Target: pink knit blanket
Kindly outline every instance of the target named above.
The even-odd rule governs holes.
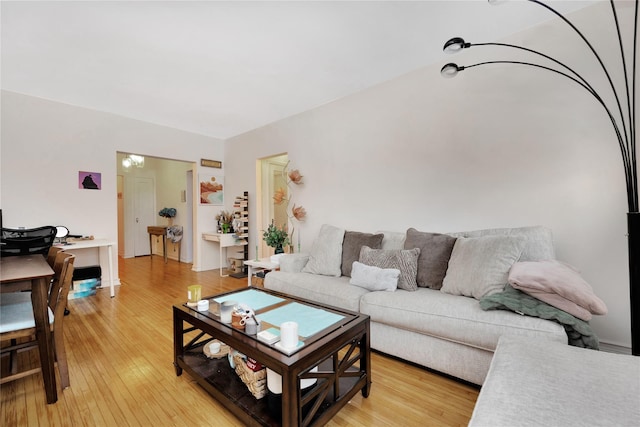
[[[547,260],[535,262],[518,262],[513,265],[510,271],[508,280],[512,287],[559,309],[565,311],[582,320],[588,321],[592,318],[592,314],[603,315],[607,313],[607,308],[605,303],[595,295],[592,288],[573,267],[555,260]]]

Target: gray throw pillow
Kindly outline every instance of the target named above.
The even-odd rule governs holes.
[[[420,287],[426,287],[438,290],[442,287],[442,283],[447,271],[449,259],[457,238],[444,234],[421,232],[413,228],[407,230],[404,249],[420,248],[420,254],[418,259],[417,284]]]
[[[526,238],[519,236],[485,236],[476,238],[458,238],[455,243],[441,291],[449,294],[473,297],[479,300],[485,296],[503,291],[504,287],[508,282],[508,275],[512,266],[520,257],[526,242]]]
[[[420,249],[416,248],[408,250],[392,250],[372,249],[367,246],[362,246],[360,254],[360,262],[367,265],[374,266],[385,269],[396,269],[400,270],[400,277],[398,283],[398,288],[409,291],[413,291],[417,290],[417,283],[416,281],[418,257],[420,253]]]
[[[324,224],[321,228],[319,235],[313,242],[311,251],[309,256],[309,260],[301,272],[338,277],[341,276],[342,246],[345,230],[330,225]]]
[[[351,277],[352,266],[354,261],[358,261],[360,256],[360,251],[362,246],[367,246],[374,249],[380,249],[384,235],[382,234],[374,234],[351,231],[346,231],[344,237],[344,241],[342,245],[342,265],[341,270],[343,276]]]

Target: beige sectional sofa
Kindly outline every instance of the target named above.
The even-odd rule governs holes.
[[[512,427],[621,426],[635,426],[640,422],[640,358],[630,355],[616,354],[568,346],[548,341],[524,339],[505,335],[500,340],[488,374],[477,401],[469,427],[508,426]]]
[[[371,319],[371,348],[479,385],[483,384],[499,339],[503,334],[527,338],[542,338],[567,344],[567,336],[563,327],[556,322],[517,314],[511,311],[501,310],[483,311],[479,305],[477,284],[490,277],[500,286],[504,286],[510,265],[517,260],[532,261],[554,258],[551,231],[543,227],[506,228],[439,235],[427,233],[427,242],[419,252],[424,256],[443,248],[437,244],[429,247],[434,237],[449,236],[457,238],[450,252],[438,257],[441,265],[445,256],[449,261],[444,265],[442,287],[438,289],[418,285],[416,290],[374,291],[350,284],[352,278],[341,274],[341,266],[336,270],[336,262],[351,263],[342,258],[342,238],[347,254],[345,231],[324,225],[309,255],[295,254],[284,256],[280,261],[280,270],[267,274],[264,284],[266,288],[369,315]],[[406,232],[381,232],[383,236],[379,250],[408,252],[412,248],[405,248]],[[425,272],[425,265],[419,261],[417,276]],[[457,285],[466,282],[463,287],[472,287],[467,293]],[[436,271],[438,262],[432,262]],[[348,251],[353,253],[353,243]],[[324,269],[322,263],[331,265]],[[453,279],[461,283],[452,283]]]

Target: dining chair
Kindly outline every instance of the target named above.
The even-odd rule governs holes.
[[[56,246],[51,246],[48,251],[47,257],[47,261],[51,268],[54,268],[54,264],[56,259],[56,255],[60,252],[63,251],[63,248]]]
[[[0,355],[8,354],[10,358],[10,375],[0,378],[0,385],[41,371],[40,367],[18,372],[16,359],[17,351],[35,348],[39,345],[35,337],[36,331],[30,292],[15,292],[3,294],[0,304],[0,341],[11,341],[11,345],[0,349]],[[62,388],[66,388],[70,386],[66,354],[63,337],[63,327],[64,311],[72,281],[74,266],[75,256],[65,252],[59,252],[54,263],[54,277],[49,294],[48,308],[49,314],[49,320],[53,337],[54,351]],[[16,343],[19,338],[29,338],[26,342]]]
[[[29,229],[15,229],[1,228],[0,239],[3,245],[0,245],[0,256],[11,256],[41,254],[47,256],[49,249],[53,244],[57,231],[56,227],[52,226],[45,226]]]

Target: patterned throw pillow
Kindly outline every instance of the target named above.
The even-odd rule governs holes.
[[[415,248],[407,250],[392,250],[372,249],[367,246],[362,246],[360,254],[360,262],[367,265],[374,266],[385,269],[396,269],[400,270],[400,277],[398,283],[398,288],[410,291],[414,291],[418,288],[416,280],[417,272],[418,259],[420,252],[420,248]]]

